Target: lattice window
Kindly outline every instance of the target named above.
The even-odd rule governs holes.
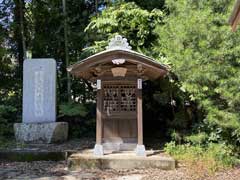
[[[103,101],[104,105],[103,105],[105,113],[106,112],[110,112],[108,111],[114,112],[118,112],[119,110],[119,92],[118,85],[104,85],[104,96]]]
[[[121,95],[120,107],[121,111],[136,111],[136,87],[133,85],[121,85],[120,88],[120,97]]]
[[[132,112],[136,111],[136,86],[134,85],[109,85],[109,84],[103,86],[103,106],[104,112],[105,112],[109,115],[114,112]]]

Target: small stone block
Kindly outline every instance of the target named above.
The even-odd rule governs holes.
[[[14,129],[16,140],[20,142],[31,143],[49,143],[62,142],[66,140],[67,140],[68,134],[68,123],[66,122],[56,122],[52,123],[15,123],[14,125]]]
[[[97,156],[103,156],[104,155],[103,146],[104,145],[96,144],[95,143],[94,150],[94,155]]]
[[[146,155],[145,146],[143,145],[137,145],[136,149],[135,150],[137,156],[141,156],[145,157]]]

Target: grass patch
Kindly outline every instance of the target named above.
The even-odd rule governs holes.
[[[166,144],[164,150],[178,161],[182,162],[187,165],[190,171],[196,175],[197,178],[202,177],[208,174],[208,175],[213,173],[219,170],[224,170],[222,169],[230,168],[239,163],[239,160],[234,154],[231,147],[227,146],[224,144],[209,143],[209,144],[205,146],[197,145],[191,145],[190,143],[186,144],[178,145],[174,142],[171,142]]]

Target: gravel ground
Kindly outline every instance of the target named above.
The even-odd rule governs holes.
[[[12,179],[31,180],[31,179],[38,180],[75,180],[79,179],[88,180],[99,180],[103,179],[116,180],[204,180],[240,180],[240,167],[236,167],[232,169],[227,170],[215,173],[216,174],[209,174],[205,172],[200,173],[198,172],[194,172],[192,169],[180,164],[178,168],[175,170],[166,171],[157,169],[131,170],[124,170],[120,171],[112,170],[106,170],[102,171],[100,170],[78,171],[72,172],[68,171],[66,167],[67,165],[65,161],[56,162],[48,161],[37,161],[33,162],[0,162],[0,180]]]
[[[81,139],[77,139],[69,140],[66,142],[59,144],[24,144],[18,143],[14,140],[10,141],[5,146],[1,147],[0,146],[0,151],[4,151],[21,150],[29,150],[29,149],[37,151],[56,151],[60,152],[65,151],[77,151],[90,148],[93,148],[95,143],[95,139],[91,138],[83,138]]]
[[[199,166],[200,167],[194,167],[185,165],[181,163],[179,164],[177,169],[173,170],[167,171],[156,169],[130,170],[124,170],[120,171],[112,170],[103,170],[105,171],[97,170],[81,171],[71,172],[67,170],[67,165],[65,161],[54,162],[52,161],[35,161],[33,162],[0,162],[0,180],[14,179],[29,180],[97,180],[105,179],[112,180],[240,180],[240,166],[232,169],[217,172],[211,174]],[[55,144],[43,145],[37,145],[17,144],[16,142],[12,142],[5,146],[0,148],[0,150],[5,150],[9,151],[14,150],[34,149],[37,151],[70,151],[68,150],[76,151],[88,148],[92,148],[95,143],[94,139],[86,138],[88,139],[75,140],[70,140],[66,143],[54,145]],[[154,149],[161,146],[153,142],[148,145],[148,149]],[[154,144],[155,146],[151,145]]]

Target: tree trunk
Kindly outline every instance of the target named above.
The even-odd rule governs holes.
[[[69,57],[68,42],[68,33],[67,20],[66,5],[66,0],[62,0],[63,7],[64,23],[64,37],[65,53],[65,59],[66,69],[69,65]],[[71,100],[71,81],[69,72],[67,72],[67,90],[68,102],[72,101]]]
[[[15,5],[14,14],[14,19],[16,26],[15,30],[14,31],[14,40],[16,41],[17,53],[17,58],[19,65],[19,70],[18,75],[21,79],[22,78],[23,64],[23,62],[26,57],[26,47],[24,27],[24,15],[25,5],[24,0],[16,0],[14,1]]]

